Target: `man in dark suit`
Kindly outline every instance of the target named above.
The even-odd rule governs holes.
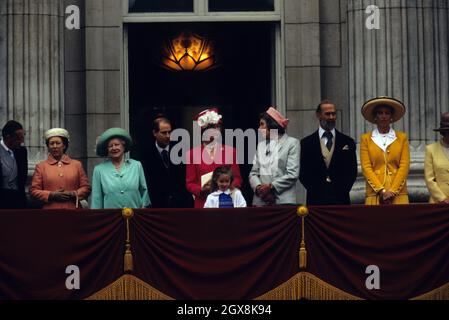
[[[153,208],[186,208],[193,207],[193,198],[187,191],[185,187],[185,164],[173,164],[170,157],[170,151],[174,144],[170,142],[170,135],[172,130],[172,126],[170,120],[162,116],[157,116],[153,122],[153,134],[155,141],[151,141],[144,151],[142,160],[148,189]]]
[[[336,107],[332,102],[325,100],[319,104],[316,111],[316,115],[320,125],[318,130],[301,140],[300,161],[300,175],[299,179],[307,191],[307,205],[315,205],[350,204],[350,198],[349,194],[357,175],[357,165],[355,141],[351,138],[341,133],[335,129],[336,115],[337,117]]]
[[[27,149],[23,146],[25,133],[21,124],[13,120],[9,120],[2,129],[2,139],[0,143],[0,209],[17,209],[26,208],[26,202],[25,187],[28,171]]]

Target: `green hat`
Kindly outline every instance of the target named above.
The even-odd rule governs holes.
[[[107,150],[107,145],[110,139],[115,138],[119,138],[124,140],[125,142],[125,152],[129,151],[132,145],[132,140],[130,136],[127,131],[121,128],[110,128],[101,134],[97,141],[96,147],[96,151],[97,155],[102,157],[106,157],[108,153]]]

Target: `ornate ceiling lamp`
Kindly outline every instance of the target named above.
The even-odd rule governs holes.
[[[213,45],[208,39],[194,34],[184,32],[176,38],[167,41],[163,49],[162,65],[166,68],[173,71],[205,71],[213,69],[217,66],[217,61]]]

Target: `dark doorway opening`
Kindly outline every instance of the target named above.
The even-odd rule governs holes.
[[[185,128],[192,133],[192,122],[195,115],[206,108],[217,107],[223,116],[224,129],[258,129],[258,114],[262,112],[274,101],[273,93],[274,49],[274,24],[265,22],[255,23],[238,22],[228,23],[212,23],[152,23],[128,25],[129,87],[129,106],[130,130],[135,142],[135,146],[132,156],[137,157],[145,144],[154,143],[151,129],[152,119],[161,112],[173,121],[173,128]],[[161,51],[165,40],[178,35],[184,31],[195,33],[208,38],[213,42],[219,58],[219,67],[205,72],[174,72],[161,67]],[[240,166],[245,185],[242,191],[249,204],[252,196],[247,179],[251,164],[246,163]]]

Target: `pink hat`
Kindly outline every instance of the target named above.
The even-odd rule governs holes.
[[[288,125],[289,121],[290,120],[286,118],[273,107],[269,107],[269,108],[266,112],[269,116],[275,120],[282,128],[286,129]]]

